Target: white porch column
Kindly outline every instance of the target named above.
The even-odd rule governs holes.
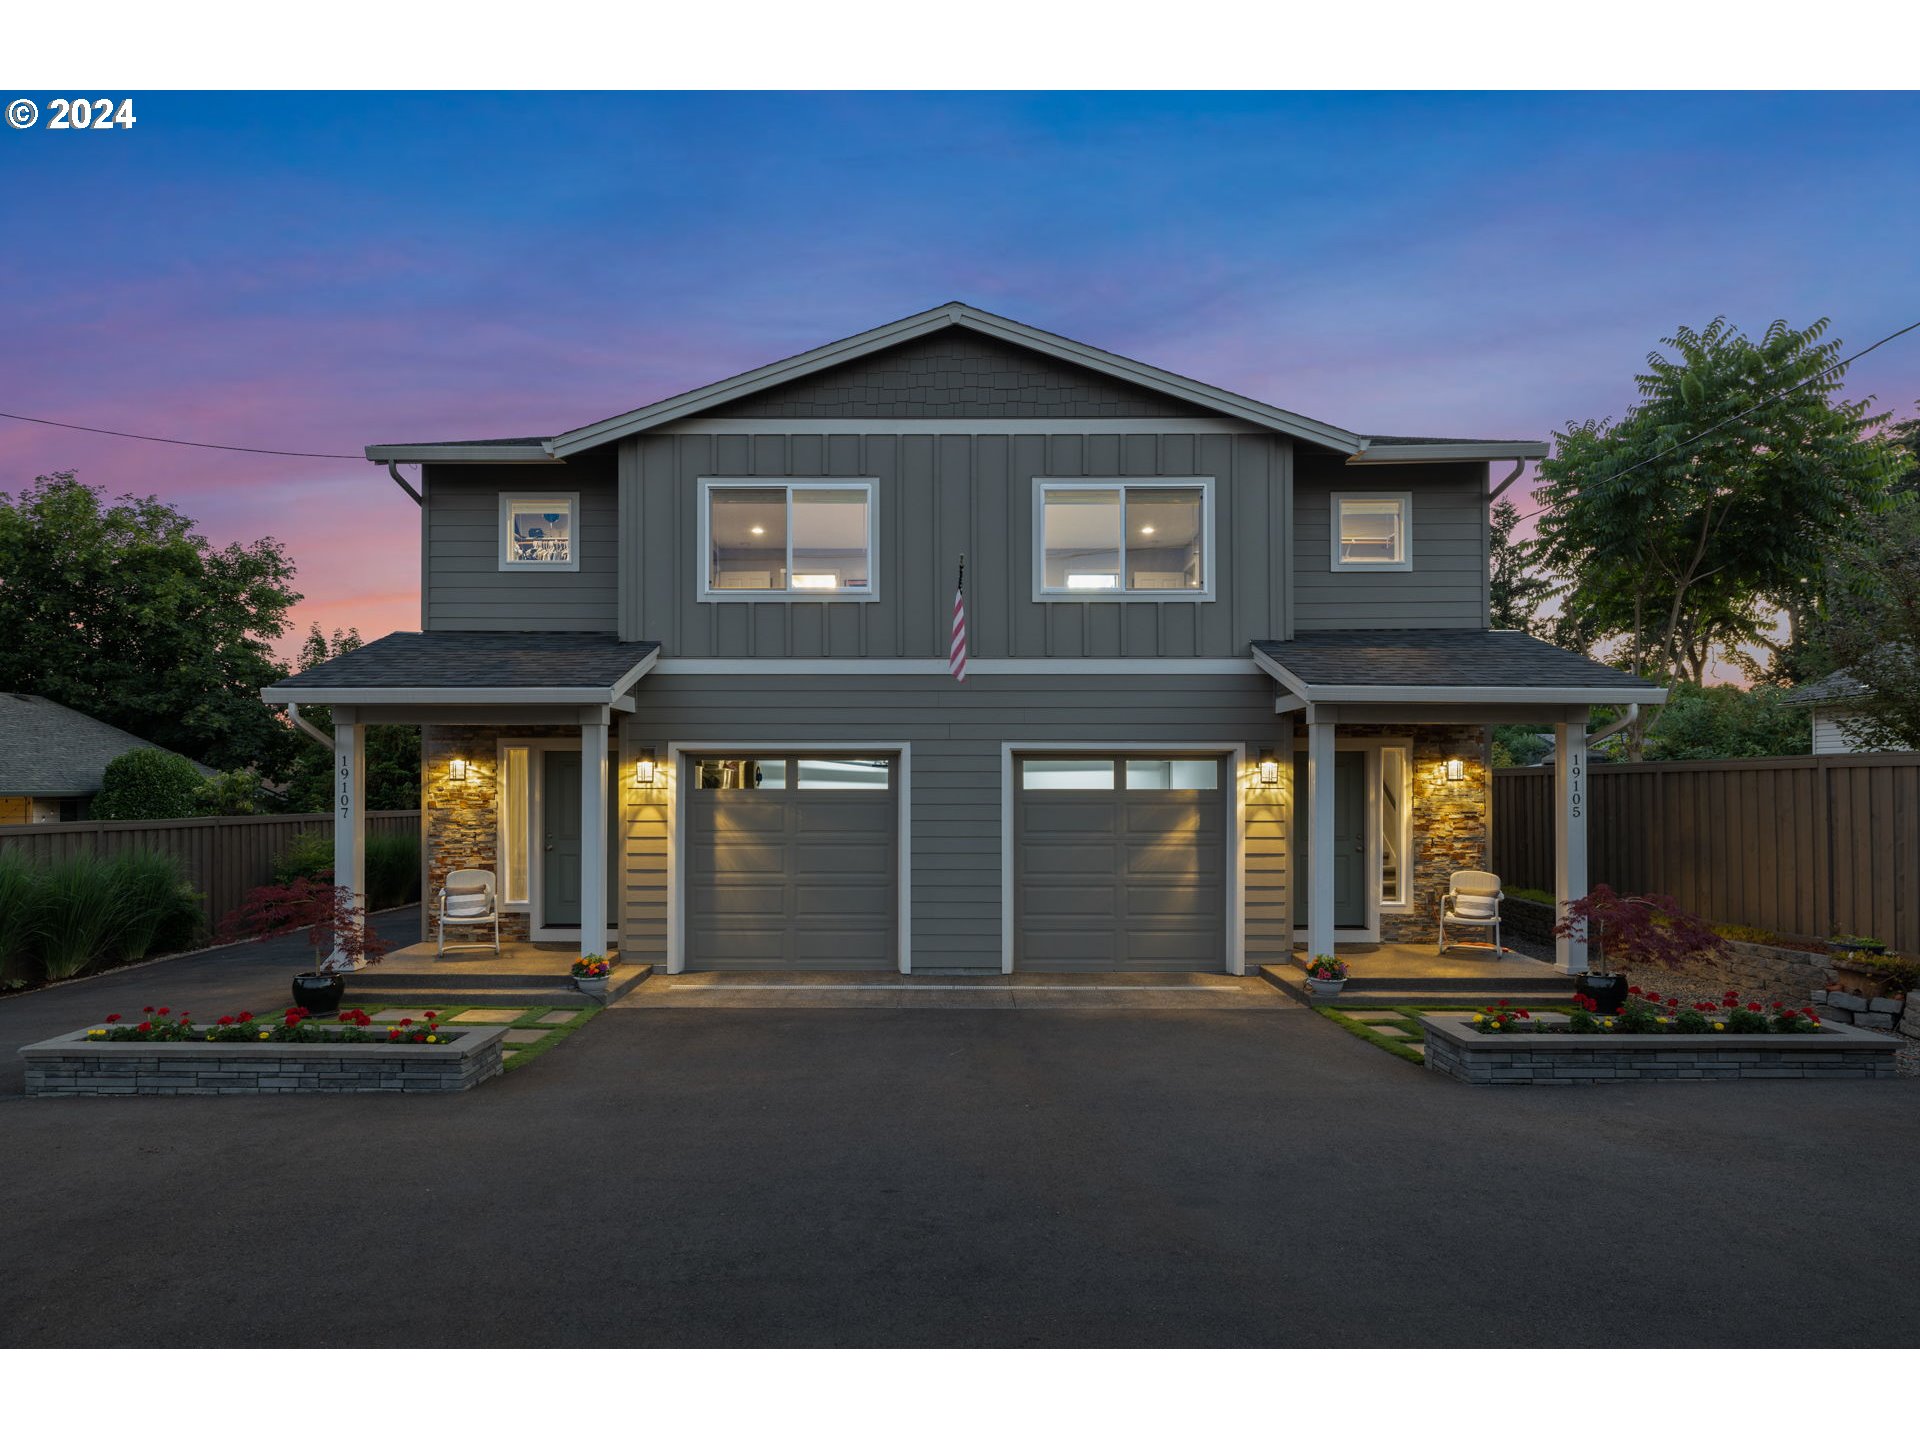
[[[1557,914],[1564,919],[1567,904],[1588,893],[1587,862],[1588,761],[1585,718],[1576,723],[1555,724],[1555,834]],[[1588,970],[1587,941],[1583,936],[1556,938],[1556,967],[1563,973],[1575,976]]]
[[[366,906],[365,861],[365,725],[343,718],[352,712],[336,709],[334,719],[335,782],[334,884],[351,888],[356,904]]]
[[[1307,725],[1308,857],[1308,956],[1335,953],[1335,724],[1311,719]]]
[[[609,788],[608,758],[609,726],[605,720],[581,725],[581,834],[580,853],[581,955],[607,953],[608,792]]]

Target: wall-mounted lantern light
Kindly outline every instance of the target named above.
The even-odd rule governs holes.
[[[1445,779],[1449,782],[1458,782],[1464,780],[1465,776],[1464,760],[1460,758],[1451,758],[1446,761],[1445,768]]]
[[[448,777],[451,782],[458,783],[466,783],[468,778],[468,761],[463,758],[451,758],[448,763]]]
[[[643,787],[652,786],[655,782],[657,770],[656,763],[656,752],[651,746],[640,751],[634,770],[633,783],[635,787]]]
[[[1260,749],[1258,760],[1258,777],[1261,784],[1267,786],[1277,785],[1279,781],[1279,766],[1274,748],[1269,747]]]

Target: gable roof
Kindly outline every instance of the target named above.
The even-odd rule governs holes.
[[[954,328],[1013,345],[1167,401],[1169,413],[1192,413],[1195,408],[1341,452],[1356,461],[1424,461],[1503,458],[1538,459],[1548,448],[1536,441],[1428,440],[1398,436],[1376,444],[1363,434],[1292,412],[955,301],[548,438],[367,446],[365,453],[374,462],[542,461],[559,459],[667,424],[726,407],[735,407],[755,396],[900,345]]]
[[[99,790],[105,767],[114,759],[135,749],[163,749],[109,724],[41,696],[0,691],[0,794],[54,798],[91,796]],[[215,771],[191,761],[202,774],[212,776]]]

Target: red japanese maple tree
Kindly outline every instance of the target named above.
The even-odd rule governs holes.
[[[313,948],[317,972],[324,974],[378,962],[393,946],[371,928],[351,889],[301,876],[285,884],[263,885],[250,890],[240,906],[223,919],[218,933],[222,940],[267,939],[302,933]]]
[[[1604,883],[1571,904],[1553,933],[1561,938],[1584,935],[1598,946],[1609,971],[1653,965],[1676,971],[1695,961],[1722,958],[1729,944],[1700,917],[1686,910],[1669,895],[1620,895]]]

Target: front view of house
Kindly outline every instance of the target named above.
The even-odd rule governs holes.
[[[509,935],[604,950],[669,970],[1246,971],[1348,941],[1430,939],[1449,874],[1486,865],[1490,834],[1489,725],[1520,721],[1557,730],[1561,899],[1584,892],[1584,737],[1589,706],[1658,702],[1659,688],[1518,633],[1487,629],[1488,501],[1491,471],[1545,455],[1542,443],[1369,436],[1317,421],[956,303],[550,438],[369,446],[370,460],[422,465],[422,630],[388,636],[269,688],[267,700],[334,706],[339,785],[338,872],[361,888],[364,726],[421,724],[428,893],[461,868],[494,873]],[[966,679],[951,672],[956,585],[965,562]],[[1562,941],[1561,968],[1584,969],[1583,947]]]

